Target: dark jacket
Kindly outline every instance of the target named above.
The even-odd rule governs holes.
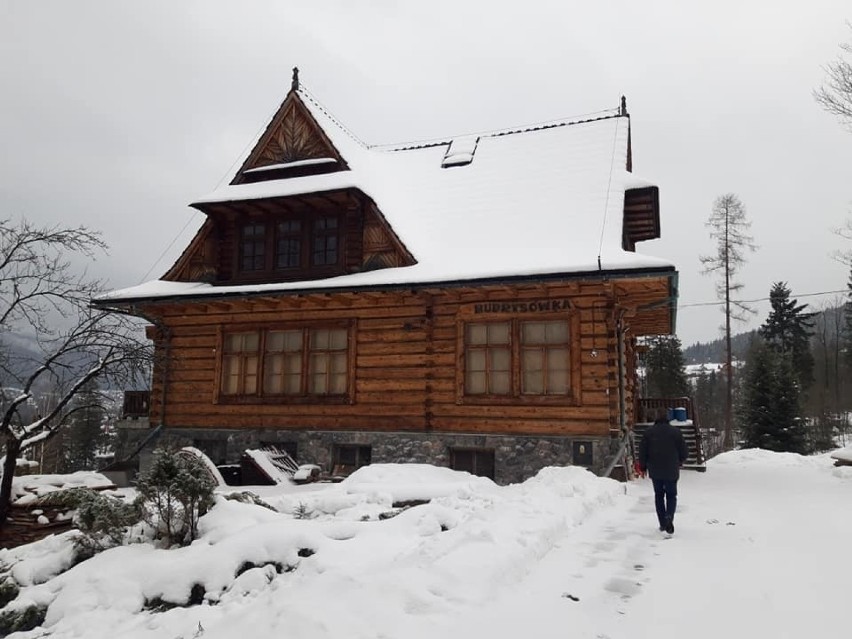
[[[679,468],[685,462],[688,453],[686,444],[680,429],[672,425],[664,418],[660,418],[646,430],[641,440],[639,452],[639,463],[652,479],[673,480],[679,479]]]

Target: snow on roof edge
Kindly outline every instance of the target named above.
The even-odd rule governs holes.
[[[112,301],[126,303],[178,297],[190,298],[225,297],[282,293],[302,294],[312,292],[336,293],[341,292],[406,288],[424,288],[436,286],[465,286],[536,279],[576,279],[606,275],[611,278],[626,278],[647,275],[663,275],[676,273],[675,265],[663,259],[649,256],[641,256],[648,259],[637,260],[633,265],[616,268],[589,269],[578,271],[533,272],[522,274],[481,276],[468,278],[421,280],[399,278],[386,281],[363,282],[355,277],[391,271],[406,270],[414,267],[405,267],[358,273],[319,280],[226,286],[217,286],[202,282],[181,282],[153,280],[131,287],[111,291],[92,300],[95,304],[107,305]]]

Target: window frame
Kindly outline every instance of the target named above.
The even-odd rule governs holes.
[[[571,306],[567,311],[529,314],[486,314],[478,315],[468,314],[459,318],[457,324],[456,403],[475,405],[552,405],[573,406],[581,404],[581,350],[578,337],[580,334],[579,315]],[[523,393],[522,345],[520,335],[522,322],[551,322],[562,321],[568,323],[568,394],[549,394]],[[489,324],[502,322],[510,324],[510,392],[506,394],[471,394],[467,392],[467,327],[471,324]]]
[[[333,443],[331,451],[331,472],[335,474],[348,475],[362,467],[369,466],[372,462],[372,450],[373,446],[369,444],[345,443]],[[354,458],[355,464],[345,464],[341,463],[341,454],[345,451],[354,453]]]
[[[489,478],[495,480],[497,467],[496,460],[496,452],[494,448],[471,447],[459,446],[452,446],[448,448],[448,459],[449,468],[455,470],[468,472],[476,476]],[[466,464],[458,464],[459,456],[470,456],[472,470],[458,467]],[[481,472],[486,468],[481,468],[483,458],[488,460],[485,465],[490,469],[491,473]]]
[[[225,325],[219,327],[217,338],[214,404],[295,404],[352,404],[355,400],[355,320],[336,321],[256,323]],[[345,348],[339,349],[346,354],[345,375],[345,389],[344,393],[324,394],[310,392],[310,361],[314,353],[328,351],[311,349],[310,344],[311,330],[345,330],[347,342]],[[302,335],[300,393],[269,393],[265,391],[266,361],[267,354],[265,346],[268,334],[277,331],[301,331]],[[258,332],[258,340],[256,380],[256,391],[251,394],[226,394],[223,390],[223,377],[225,373],[225,341],[230,334]]]
[[[345,262],[346,240],[345,227],[346,217],[343,211],[318,212],[282,215],[252,216],[237,222],[235,226],[236,248],[233,259],[233,275],[236,280],[293,279],[308,275],[326,275],[342,273]],[[298,241],[298,265],[279,265],[279,259],[288,252],[280,250],[289,241]],[[327,255],[332,249],[336,260],[317,264],[315,260],[315,243],[320,240],[324,246],[323,254]],[[246,259],[263,260],[263,268],[246,268]],[[300,230],[281,230],[280,224],[297,222]],[[244,238],[245,230],[251,227],[263,227],[263,234],[254,233]],[[247,257],[245,251],[248,242],[253,242],[253,256]],[[329,244],[333,244],[334,248],[329,250]]]

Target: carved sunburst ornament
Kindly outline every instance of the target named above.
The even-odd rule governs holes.
[[[336,157],[337,153],[326,142],[315,123],[298,108],[294,101],[288,107],[276,128],[272,131],[262,151],[252,163],[250,169],[272,164],[286,163],[309,159],[325,157]]]

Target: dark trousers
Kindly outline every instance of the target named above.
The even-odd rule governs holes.
[[[652,479],[655,496],[655,504],[659,522],[661,527],[665,526],[667,520],[673,521],[677,503],[677,480]]]

